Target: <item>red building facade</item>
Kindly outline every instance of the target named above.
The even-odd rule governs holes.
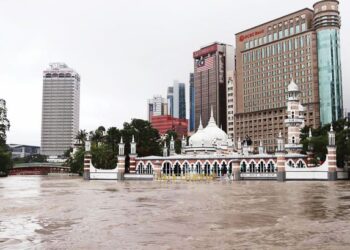
[[[183,119],[175,118],[169,115],[164,115],[162,116],[152,116],[151,121],[153,128],[157,129],[161,135],[164,135],[167,131],[171,130],[176,132],[180,137],[185,136],[187,136],[188,130],[188,121],[187,119]]]

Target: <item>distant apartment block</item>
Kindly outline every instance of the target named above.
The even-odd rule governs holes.
[[[23,158],[29,156],[40,154],[40,147],[36,146],[25,145],[19,144],[9,144],[10,151],[12,152],[12,158]]]

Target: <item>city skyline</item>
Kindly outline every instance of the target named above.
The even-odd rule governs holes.
[[[207,1],[178,2],[168,5],[159,1],[151,1],[149,5],[138,1],[137,9],[132,3],[119,4],[120,10],[110,1],[104,1],[110,8],[103,8],[104,4],[97,6],[84,2],[83,7],[80,1],[68,4],[73,7],[66,11],[65,5],[55,7],[60,15],[64,13],[64,19],[55,18],[57,14],[49,11],[50,5],[43,1],[31,1],[30,5],[25,3],[16,11],[6,11],[17,8],[16,1],[5,1],[0,4],[0,11],[3,21],[0,26],[4,32],[4,42],[0,47],[0,51],[4,58],[1,62],[0,82],[3,88],[0,98],[7,100],[8,116],[12,126],[8,136],[8,143],[16,143],[40,145],[41,103],[42,84],[41,73],[48,63],[55,61],[63,61],[80,72],[82,78],[81,103],[81,128],[91,130],[100,125],[121,127],[124,122],[134,118],[146,118],[144,107],[145,100],[160,89],[164,90],[173,79],[177,79],[188,84],[188,74],[193,71],[192,52],[203,45],[217,41],[235,45],[234,34],[255,24],[264,22],[307,7],[311,8],[315,1],[294,1],[287,5],[275,0],[267,1],[275,8],[269,8],[266,2],[262,3],[250,0],[241,4],[239,12],[235,13],[235,3],[223,0],[220,8],[214,3]],[[350,78],[350,73],[345,69],[350,59],[348,59],[349,50],[345,44],[349,43],[350,37],[346,32],[350,25],[345,11],[350,7],[350,2],[341,1],[342,19],[342,30],[341,34],[344,94],[344,109],[350,110],[350,101],[346,94],[350,89],[346,83]],[[161,11],[157,13],[144,14],[144,10],[158,3]],[[139,14],[146,15],[144,24],[136,23],[129,20]],[[258,15],[249,8],[253,3],[259,9],[264,8],[264,13]],[[80,21],[76,21],[74,7],[81,8],[82,15]],[[175,12],[183,11],[183,19],[179,21]],[[118,17],[114,11],[124,10],[125,14]],[[198,12],[199,5],[206,5],[203,13]],[[41,24],[50,17],[58,21]],[[107,34],[109,29],[123,36]],[[199,26],[205,18],[210,25]],[[143,38],[143,45],[138,47],[139,37]],[[187,39],[172,39],[180,36],[187,36]],[[224,28],[217,24],[226,21]],[[151,58],[156,52],[160,52],[155,58]],[[29,103],[30,111],[23,103]],[[133,51],[123,48],[130,46]],[[190,32],[195,27],[196,33]],[[137,68],[137,75],[132,73]],[[185,100],[189,101],[187,92]],[[31,19],[31,15],[39,17]],[[124,106],[129,103],[127,110]],[[66,35],[62,36],[63,29]],[[71,39],[65,39],[68,35]]]

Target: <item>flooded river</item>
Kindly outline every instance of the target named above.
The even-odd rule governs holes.
[[[215,182],[201,183],[131,182],[95,181],[85,182],[81,179],[73,177],[9,177],[0,179],[0,249],[187,249],[350,249],[350,182],[288,182],[284,183],[270,182]]]

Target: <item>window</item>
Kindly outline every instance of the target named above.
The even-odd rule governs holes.
[[[298,23],[296,26],[296,33],[300,33],[300,25]]]
[[[290,35],[292,35],[294,34],[294,27],[292,25],[290,28],[290,33],[289,31]]]
[[[287,27],[284,31],[284,35],[286,38],[289,34],[289,31]]]
[[[306,23],[302,23],[301,28],[302,26],[301,30],[302,28],[302,32],[306,31]]]

